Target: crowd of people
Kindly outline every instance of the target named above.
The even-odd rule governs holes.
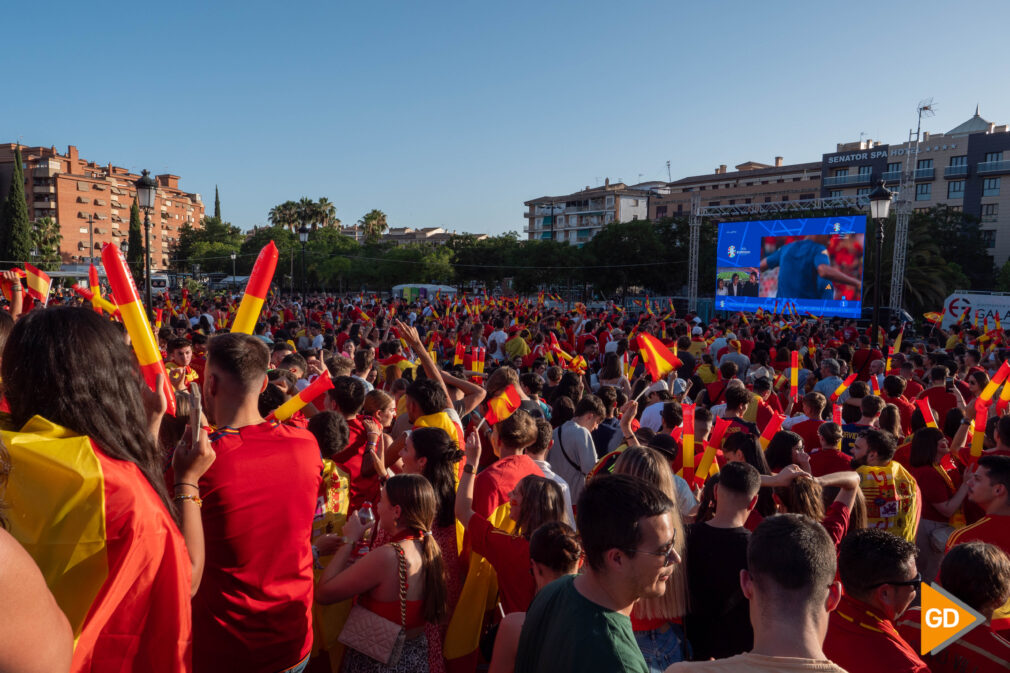
[[[0,478],[6,481],[0,547],[11,617],[0,629],[0,671],[468,672],[713,671],[985,672],[1010,669],[1010,389],[1004,334],[961,325],[913,337],[909,326],[889,325],[877,338],[851,320],[766,314],[712,317],[577,305],[571,310],[538,297],[391,299],[365,295],[267,299],[252,335],[230,331],[236,300],[214,295],[159,297],[155,330],[169,386],[146,384],[124,325],[71,298],[22,313],[19,280],[0,322],[3,427]],[[919,595],[921,581],[936,583],[985,617],[986,622],[936,655],[920,655]]]

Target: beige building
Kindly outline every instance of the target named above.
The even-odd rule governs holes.
[[[939,205],[980,217],[983,238],[998,266],[1010,258],[1010,125],[997,125],[982,118],[977,107],[973,117],[945,133],[923,133],[915,160],[914,208],[920,212]],[[867,195],[880,178],[892,192],[898,190],[904,161],[913,147],[909,142],[888,146],[872,140],[837,145],[837,151],[823,156],[823,196]],[[1008,177],[1008,184],[1002,184],[1002,177]]]
[[[649,199],[657,191],[665,188],[665,183],[659,182],[628,186],[623,183],[611,184],[608,177],[603,186],[594,188],[587,187],[580,192],[559,196],[545,196],[525,202],[527,209],[523,216],[528,220],[524,230],[530,240],[554,240],[581,247],[609,222],[624,222],[649,218]]]
[[[775,157],[773,165],[750,161],[735,166],[735,171],[729,172],[726,165],[721,165],[711,174],[691,176],[667,184],[667,193],[658,193],[651,199],[649,210],[650,219],[660,219],[671,216],[686,216],[690,214],[692,197],[699,194],[701,207],[736,205],[804,200],[817,198],[820,192],[821,170],[820,162],[784,165],[782,157]]]
[[[21,147],[25,179],[25,192],[30,220],[51,216],[59,225],[63,237],[60,249],[63,264],[87,263],[89,256],[99,257],[104,243],[112,243],[119,246],[128,239],[130,211],[136,192],[134,184],[139,175],[111,164],[101,165],[80,158],[77,147],[70,145],[65,155],[60,153],[53,147]],[[186,223],[199,227],[205,214],[200,194],[185,192],[179,188],[179,176],[170,174],[155,175],[158,186],[155,204],[151,216],[151,267],[160,270],[169,267],[170,250],[178,240],[180,228]],[[13,171],[16,143],[0,144],[0,198],[5,198]],[[93,241],[94,247],[90,255],[88,250]]]
[[[402,246],[410,244],[422,244],[443,245],[453,236],[458,234],[454,231],[448,231],[440,227],[432,227],[416,229],[407,227],[389,228],[381,237],[380,242],[387,243],[393,243],[398,246]],[[341,234],[353,238],[356,242],[363,243],[365,239],[363,230],[356,225],[341,227]],[[462,234],[474,236],[478,240],[488,239],[488,234]]]

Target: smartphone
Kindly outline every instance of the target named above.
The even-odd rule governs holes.
[[[954,383],[954,379],[951,377],[947,377],[945,381],[945,387],[947,391],[951,391],[953,389]]]
[[[197,447],[199,443],[199,439],[202,428],[202,399],[199,385],[194,381],[189,384],[189,392],[191,397],[190,416],[189,420],[192,434],[192,447]]]

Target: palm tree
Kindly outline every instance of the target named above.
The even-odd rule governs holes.
[[[318,202],[318,206],[322,218],[321,225],[330,228],[335,228],[339,227],[341,222],[336,216],[336,207],[327,197],[321,197]]]
[[[296,204],[297,219],[299,224],[310,225],[314,231],[319,221],[319,214],[320,210],[317,202],[307,197],[302,197]]]
[[[294,232],[298,221],[298,213],[297,211],[298,203],[289,200],[272,208],[269,212],[268,218],[272,225],[285,227]]]
[[[359,220],[358,225],[363,230],[366,240],[374,241],[379,239],[384,232],[388,229],[387,218],[385,214],[381,210],[373,209],[365,215]]]

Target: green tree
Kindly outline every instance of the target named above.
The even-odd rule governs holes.
[[[329,228],[339,228],[341,223],[340,219],[336,217],[336,206],[325,197],[318,199],[318,207],[321,220],[321,226]]]
[[[285,227],[293,233],[297,227],[298,219],[298,203],[289,200],[272,208],[269,213],[268,218],[271,224],[275,226]]]
[[[15,151],[15,159],[10,188],[0,210],[0,260],[5,260],[2,265],[9,268],[29,259],[32,252],[30,226],[24,188],[24,174],[20,146]]]
[[[358,226],[363,230],[366,241],[378,241],[384,232],[388,230],[387,216],[382,210],[374,209],[367,213],[358,221]]]
[[[996,291],[1006,292],[1010,292],[1010,259],[1004,263],[997,275],[995,286]]]
[[[47,271],[54,271],[59,270],[62,261],[60,248],[62,237],[59,226],[55,219],[48,217],[43,217],[33,222],[31,228],[32,249],[37,251],[36,260],[36,265],[40,268]]]
[[[214,213],[214,218],[221,220],[221,209],[218,188],[215,184],[215,190]]]
[[[131,206],[128,234],[128,246],[126,258],[127,263],[138,285],[142,284],[145,267],[144,258],[144,246],[142,230],[142,225],[138,203],[135,197]]]

